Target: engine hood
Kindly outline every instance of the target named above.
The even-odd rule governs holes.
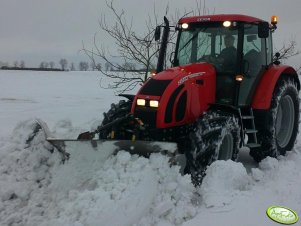
[[[184,83],[190,79],[191,78],[196,77],[202,75],[215,73],[215,69],[214,68],[211,64],[205,62],[201,62],[199,63],[195,63],[182,66],[174,67],[175,68],[170,68],[157,74],[153,78],[157,80],[178,80],[179,85]]]
[[[135,98],[132,107],[131,112],[145,124],[147,124],[157,128],[166,128],[185,125],[192,123],[207,109],[210,103],[214,103],[215,99],[216,83],[216,75],[214,67],[210,64],[206,63],[196,63],[182,66],[180,66],[168,69],[159,73],[147,81],[141,88]],[[138,98],[142,100],[142,104],[137,105],[137,100]],[[151,106],[151,102],[157,102],[157,107]]]

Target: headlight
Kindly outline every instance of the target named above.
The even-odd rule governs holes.
[[[150,107],[156,107],[156,109],[159,105],[159,101],[155,100],[150,100],[149,105],[150,103]]]
[[[137,99],[137,105],[140,106],[145,106],[145,99]]]

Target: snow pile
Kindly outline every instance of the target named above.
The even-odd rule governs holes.
[[[42,133],[37,134],[33,139],[32,135],[36,125],[32,120],[21,123],[20,122],[12,133],[15,135],[1,145],[0,158],[0,219],[1,225],[26,225],[28,221],[34,222],[38,215],[42,218],[44,211],[42,200],[37,199],[39,196],[51,182],[51,176],[50,169],[55,166],[58,155],[57,153],[51,154],[51,147],[45,140],[45,138]],[[28,143],[30,139],[31,141],[30,148]]]
[[[53,129],[52,133],[55,134],[56,137],[63,137],[67,139],[68,138],[74,138],[76,139],[79,133],[85,132],[83,130],[79,128],[75,128],[72,123],[70,119],[62,119],[55,123]]]
[[[245,168],[241,163],[237,163],[230,160],[226,161],[220,160],[212,163],[208,168],[206,172],[206,176],[203,180],[202,184],[199,191],[202,196],[204,202],[207,207],[221,207],[225,205],[230,204],[235,197],[243,191],[249,190],[251,180]]]
[[[79,225],[130,225],[137,221],[142,216],[146,214],[156,193],[156,186],[153,173],[148,165],[145,159],[132,156],[124,152],[119,152],[117,156],[113,156],[103,163],[103,165],[99,165],[100,168],[86,178],[74,177],[70,180],[74,181],[63,186],[62,179],[69,177],[65,172],[57,172],[58,175],[54,178],[49,188],[52,194],[59,190],[55,198],[56,208],[51,208],[49,215],[48,213],[49,221],[43,225],[74,225],[75,222]],[[65,167],[70,167],[67,162]],[[89,167],[89,161],[86,167]],[[143,173],[144,177],[140,177]],[[114,215],[118,215],[117,219]],[[83,169],[80,173],[83,173]]]
[[[300,172],[301,160],[301,153],[298,151],[291,151],[285,156],[281,156],[279,160],[272,158],[268,157],[262,161],[259,165],[259,169],[252,169],[252,175],[256,183],[255,191],[262,195],[263,200],[274,202],[277,200],[278,204],[285,206],[289,205],[289,207],[295,210],[300,214],[301,212],[301,197],[300,186],[301,176]]]
[[[196,204],[197,194],[195,194],[195,189],[191,183],[190,176],[182,176],[179,173],[180,168],[176,166],[170,167],[167,157],[157,154],[153,154],[149,160],[150,165],[153,169],[155,173],[155,180],[157,184],[157,189],[155,198],[153,199],[153,203],[151,208],[149,214],[140,221],[137,225],[159,225],[159,223],[162,225],[181,225],[185,221],[194,217],[197,213],[197,208]]]
[[[276,224],[266,216],[266,211],[270,206],[275,205],[286,206],[296,211],[300,217],[301,209],[301,193],[300,187],[301,176],[300,172],[301,160],[300,146],[296,145],[296,149],[292,151],[288,152],[286,156],[282,156],[277,159],[268,157],[261,162],[258,167],[252,168],[248,174],[242,164],[229,161],[216,161],[207,169],[207,175],[204,179],[199,192],[202,197],[202,201],[198,207],[198,214],[192,219],[184,222],[183,226],[205,225],[210,226],[229,225],[236,226],[247,225],[245,226],[260,225],[272,226]]]
[[[266,158],[260,163],[258,168],[252,168],[248,173],[243,164],[230,161],[217,161],[211,164],[206,171],[206,175],[200,188],[194,188],[190,181],[190,176],[179,174],[179,166],[170,166],[168,157],[153,153],[148,159],[122,151],[113,156],[114,147],[107,146],[100,150],[91,151],[74,147],[70,159],[63,164],[61,160],[61,156],[45,139],[44,132],[36,130],[36,124],[32,119],[18,124],[10,138],[0,140],[0,225],[35,226],[51,226],[55,225],[74,226],[96,226],[109,225],[124,226],[128,225],[139,226],[156,225],[160,226],[183,225],[221,225],[225,223],[235,226],[248,222],[252,225],[272,225],[273,223],[265,214],[266,209],[271,205],[279,205],[288,206],[300,213],[301,209],[300,173],[301,155],[299,151],[293,151],[278,159]],[[53,130],[58,134],[75,134],[80,129],[72,127],[72,123],[67,120],[56,122]]]
[[[189,176],[180,176],[178,166],[170,167],[166,156],[155,154],[148,159],[122,151],[115,156],[102,155],[96,151],[84,152],[84,150],[74,150],[66,164],[62,164],[60,154],[51,147],[45,140],[42,130],[32,137],[36,124],[31,120],[20,123],[14,131],[14,136],[2,143],[0,153],[0,179],[1,189],[0,222],[4,225],[26,225],[30,226],[41,225],[74,225],[78,226],[89,225],[149,225],[167,221],[171,225],[180,224],[196,215],[196,207],[193,203],[195,189],[191,185]],[[56,129],[62,132],[58,127],[64,128],[70,132],[71,124],[62,122]]]

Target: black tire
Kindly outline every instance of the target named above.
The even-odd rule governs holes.
[[[259,162],[263,159],[268,156],[277,158],[280,155],[285,155],[286,151],[290,151],[294,146],[296,139],[298,131],[299,123],[299,108],[298,87],[293,78],[283,77],[278,81],[274,90],[273,95],[271,102],[271,107],[263,117],[264,121],[262,128],[259,128],[258,136],[258,140],[262,147],[249,150],[250,154],[254,159],[255,161]]]
[[[101,126],[103,126],[117,119],[127,115],[131,110],[132,101],[130,101],[120,100],[118,104],[111,104],[111,107],[109,111],[105,113],[103,113],[104,118],[102,122]],[[99,139],[106,139],[111,138],[112,127],[108,129],[104,130],[99,133]],[[122,131],[122,129],[121,124],[119,127],[118,125],[118,130],[115,130],[115,134],[114,138],[117,139],[126,139],[126,137],[124,131]]]
[[[190,151],[186,152],[187,164],[188,170],[190,171],[192,182],[196,187],[200,185],[205,174],[206,169],[213,161],[218,160],[226,160],[231,159],[234,161],[236,161],[238,157],[239,146],[240,140],[240,127],[237,119],[234,115],[219,111],[209,111],[204,114],[202,118],[200,118],[194,131],[190,133],[190,138],[191,144]]]

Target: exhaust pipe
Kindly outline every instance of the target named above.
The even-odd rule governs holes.
[[[165,60],[166,51],[167,47],[169,34],[170,28],[168,19],[164,16],[164,21],[165,25],[164,27],[162,39],[161,43],[161,47],[160,47],[158,60],[157,64],[157,68],[156,72],[158,73],[162,71],[163,71],[164,64]]]

